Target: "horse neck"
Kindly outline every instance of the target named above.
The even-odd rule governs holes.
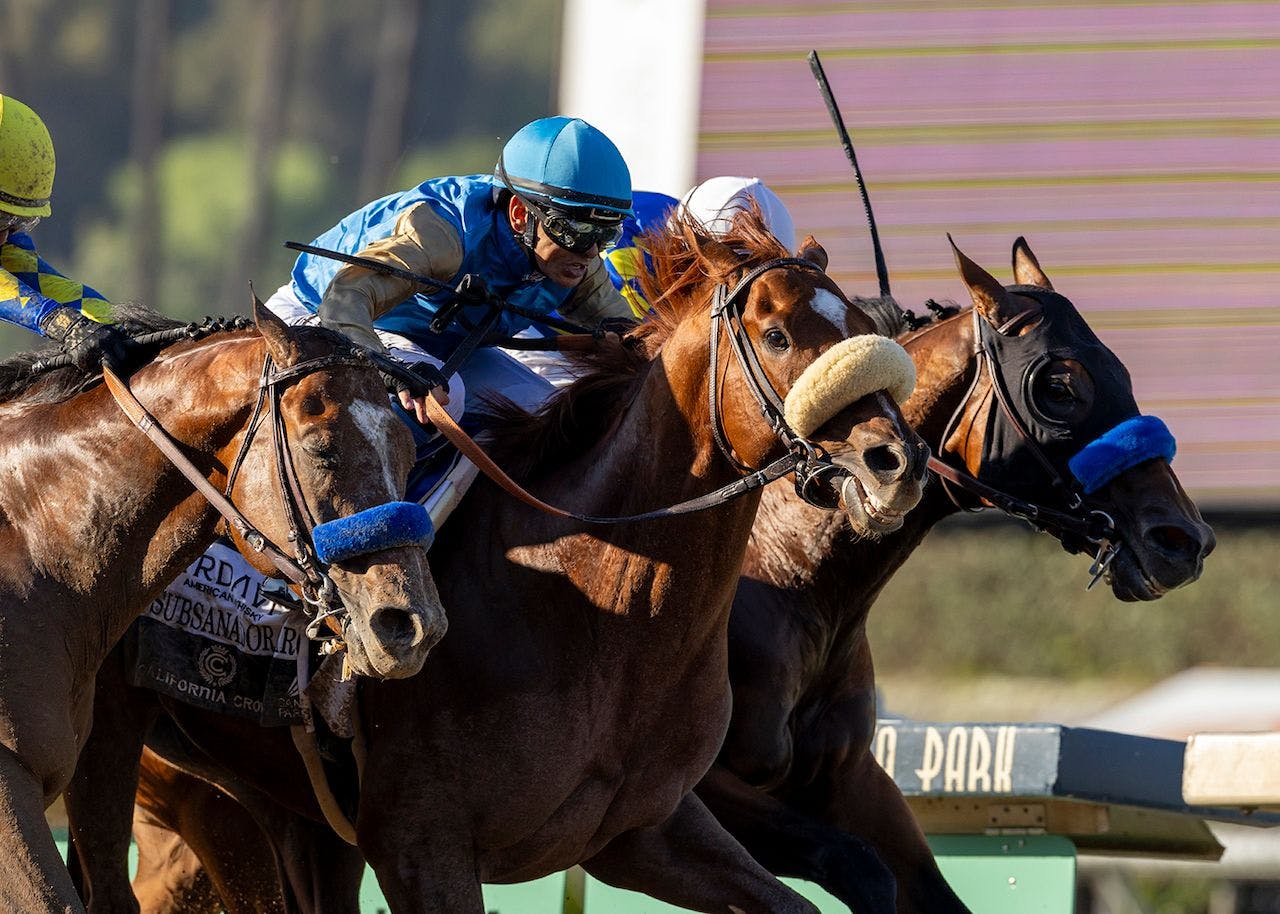
[[[25,540],[18,549],[43,576],[32,586],[45,589],[51,608],[68,614],[68,647],[91,671],[145,605],[212,541],[216,514],[148,440],[132,424],[102,385],[68,401],[40,408],[31,416],[38,436],[57,452],[41,457],[32,441],[18,446],[17,453],[24,462],[55,460],[62,488],[76,490],[58,502],[58,510],[50,511],[48,492],[10,490],[4,508]],[[137,372],[132,382],[135,393],[174,438],[186,445],[197,466],[213,475],[213,452],[225,447],[245,423],[248,402],[257,379],[256,370],[247,370],[241,386],[224,364],[217,376],[200,369],[214,359],[211,342],[195,350],[159,361]],[[217,358],[250,361],[249,346],[221,347]],[[69,643],[78,636],[86,640],[78,647]]]
[[[668,628],[676,641],[699,642],[723,631],[759,496],[750,494],[711,509],[660,520],[603,526],[538,518],[539,534],[531,540],[529,518],[523,511],[509,516],[511,535],[521,542],[547,543],[556,568],[565,570],[568,585],[609,616],[649,619],[649,625]],[[620,516],[648,512],[703,495],[740,477],[720,454],[711,434],[706,390],[708,362],[704,338],[702,346],[667,343],[648,368],[609,432],[582,456],[563,465],[535,486],[541,498],[586,514]],[[497,500],[495,512],[510,510]]]
[[[784,481],[766,488],[744,561],[744,575],[786,595],[778,604],[809,627],[817,627],[825,639],[860,629],[878,594],[937,523],[958,510],[935,479],[928,485],[921,503],[906,515],[902,528],[880,539],[857,539],[842,512],[831,512],[808,505]],[[970,317],[967,311],[902,340],[916,363],[919,377],[915,393],[903,408],[904,416],[926,440],[934,454],[940,454],[949,421],[968,390],[975,364]]]

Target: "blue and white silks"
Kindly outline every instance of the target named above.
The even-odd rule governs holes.
[[[314,245],[354,255],[373,243],[392,236],[399,216],[414,206],[425,204],[457,230],[463,249],[463,260],[456,274],[445,281],[455,286],[467,273],[482,276],[489,290],[513,304],[548,315],[563,305],[574,290],[559,286],[534,268],[527,252],[517,241],[495,199],[496,181],[491,175],[431,179],[409,190],[386,196],[351,214],[313,241]],[[449,292],[415,295],[374,320],[374,327],[406,337],[438,358],[447,357],[464,334],[456,328],[441,334],[429,333],[428,326],[436,311],[448,300]],[[343,264],[335,260],[305,253],[298,258],[292,273],[292,287],[298,302],[315,313],[331,281]],[[513,336],[531,325],[532,321],[507,313],[501,319],[498,331]]]

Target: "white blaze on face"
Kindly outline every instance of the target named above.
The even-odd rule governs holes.
[[[390,461],[386,459],[386,449],[390,435],[390,423],[397,421],[389,411],[366,400],[357,400],[350,405],[349,409],[354,423],[371,448],[382,457],[382,463],[387,492],[394,498],[400,497],[392,472]]]
[[[819,288],[814,291],[811,303],[812,309],[830,322],[837,331],[843,335],[846,331],[846,326],[848,314],[846,303],[830,290]]]

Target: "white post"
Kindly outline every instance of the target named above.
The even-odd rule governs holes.
[[[680,196],[694,183],[699,122],[704,14],[704,0],[565,0],[559,113],[582,118],[602,130],[618,145],[630,167],[634,188]]]

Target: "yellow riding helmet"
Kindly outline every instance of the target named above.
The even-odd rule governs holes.
[[[19,216],[42,217],[51,214],[50,202],[55,172],[55,154],[50,134],[39,116],[28,106],[11,97],[0,95],[0,211]]]

